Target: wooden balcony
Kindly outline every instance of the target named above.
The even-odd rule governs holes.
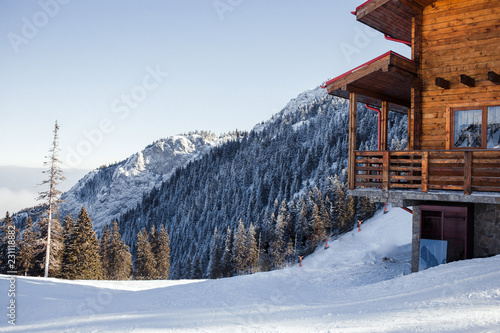
[[[354,174],[349,174],[349,189],[362,188],[379,188],[385,191],[393,189],[420,189],[423,193],[432,190],[462,190],[464,194],[469,195],[474,191],[483,192],[500,192],[500,150],[460,150],[458,151],[355,151]]]

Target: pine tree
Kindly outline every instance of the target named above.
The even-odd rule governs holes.
[[[222,269],[220,245],[220,239],[218,233],[217,226],[215,229],[211,247],[210,252],[210,259],[208,269],[208,279],[217,279],[222,277]]]
[[[18,242],[18,231],[13,222],[8,212],[7,211],[3,224],[0,229],[0,270],[0,274],[8,274],[8,272],[13,272],[17,270],[16,264],[16,260],[18,252],[17,246]]]
[[[247,243],[246,247],[248,250],[248,268],[250,273],[255,273],[258,271],[259,251],[260,251],[256,238],[256,228],[251,222],[249,229],[248,228]]]
[[[110,259],[109,255],[110,241],[110,235],[109,230],[107,225],[105,225],[103,231],[103,233],[99,242],[99,252],[102,264],[104,279],[109,279],[109,273]]]
[[[35,242],[38,237],[37,232],[33,224],[31,217],[29,216],[26,223],[25,228],[22,235],[20,239],[19,250],[19,254],[17,259],[18,265],[18,272],[25,275],[25,276],[34,274],[33,273],[35,257]]]
[[[222,266],[223,276],[226,277],[230,277],[234,275],[235,271],[234,265],[232,260],[233,254],[233,241],[232,232],[229,226],[228,226],[224,247],[224,252],[222,258]]]
[[[246,231],[242,221],[240,218],[237,230],[235,236],[233,252],[233,261],[235,265],[235,268],[238,275],[243,275],[247,273],[248,269],[248,259],[247,238]]]
[[[314,204],[313,207],[310,224],[312,230],[312,234],[309,240],[310,244],[309,248],[313,251],[325,238],[326,234],[325,230],[324,221],[320,213],[320,209],[319,209],[318,205]]]
[[[35,242],[34,253],[35,251],[35,262],[33,270],[33,275],[38,276],[45,275],[45,269],[47,261],[47,250],[49,250],[49,265],[48,276],[54,277],[58,277],[61,273],[64,247],[63,230],[57,215],[50,222],[51,237],[50,247],[47,247],[49,218],[44,217],[36,225],[38,238]]]
[[[51,149],[49,150],[49,154],[45,163],[46,166],[50,166],[50,168],[43,172],[48,174],[49,178],[41,183],[41,185],[49,185],[49,190],[40,192],[38,200],[47,200],[48,206],[47,222],[46,243],[44,273],[44,277],[48,277],[51,254],[50,253],[52,247],[51,243],[52,231],[51,233],[52,223],[52,216],[57,213],[58,204],[60,200],[59,197],[61,193],[57,188],[57,186],[60,182],[65,180],[62,170],[59,165],[62,162],[57,158],[60,150],[58,146],[58,133],[59,127],[56,120],[54,130],[54,137]]]
[[[161,225],[160,231],[156,233],[155,246],[154,251],[155,257],[157,264],[156,268],[159,279],[169,279],[170,271],[170,239],[167,231],[163,225]]]
[[[136,257],[134,263],[134,275],[135,279],[142,279],[149,280],[156,279],[158,275],[156,268],[157,264],[152,250],[151,245],[148,239],[148,234],[145,230],[141,230],[137,235],[136,252]]]
[[[192,279],[200,279],[202,278],[202,274],[201,265],[200,259],[198,255],[196,255],[192,265],[191,276]]]
[[[357,219],[363,221],[373,216],[376,210],[376,207],[374,203],[367,197],[359,197],[356,211],[357,215]]]
[[[67,279],[76,279],[77,275],[78,257],[77,258],[78,245],[76,239],[76,224],[73,218],[69,215],[64,218],[63,238],[64,248],[62,256],[62,260],[61,277]]]
[[[298,204],[298,208],[299,212],[298,211],[297,221],[295,229],[295,232],[297,240],[297,244],[299,251],[300,255],[307,254],[302,251],[307,252],[306,247],[306,240],[311,236],[311,231],[308,227],[309,215],[305,197],[303,196],[300,200]]]
[[[121,237],[119,229],[118,222],[115,220],[112,227],[111,232],[107,254],[107,264],[108,262],[107,271],[107,275],[110,280],[125,280],[129,278],[132,270],[132,261],[130,253],[129,248],[124,242]]]
[[[82,207],[73,229],[74,237],[70,237],[69,244],[69,254],[75,261],[71,268],[72,274],[67,275],[69,279],[86,279],[90,280],[103,278],[103,271],[99,253],[99,244],[90,219],[87,212],[84,207]]]
[[[271,256],[274,267],[278,269],[284,268],[290,261],[293,255],[293,242],[290,234],[288,230],[289,220],[289,215],[287,207],[286,202],[283,201],[279,212],[276,224],[274,239],[271,243]]]

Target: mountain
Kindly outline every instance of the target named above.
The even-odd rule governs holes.
[[[348,134],[348,101],[329,95],[319,87],[301,94],[287,104],[283,110],[247,133],[238,132],[219,136],[204,132],[197,132],[157,141],[140,152],[121,162],[92,171],[61,197],[66,201],[61,206],[60,215],[77,215],[82,206],[86,208],[97,232],[101,233],[103,226],[118,220],[123,238],[133,251],[138,231],[162,224],[168,229],[171,238],[172,278],[190,278],[194,265],[206,274],[209,264],[214,232],[217,227],[220,239],[226,238],[229,229],[235,232],[240,219],[247,230],[254,226],[264,258],[263,269],[268,269],[277,220],[286,221],[285,235],[295,247],[294,253],[310,253],[323,233],[312,240],[313,215],[321,213],[326,224],[322,229],[332,233],[348,231],[355,216],[346,213],[346,198],[340,185],[346,181]],[[359,104],[358,113],[358,150],[376,150],[377,124],[376,114]],[[395,113],[389,113],[389,137],[390,149],[404,148],[406,144],[406,117]],[[14,217],[16,224],[22,226],[29,210]],[[363,202],[354,201],[360,218],[363,214]]]
[[[210,261],[210,249],[214,246],[213,237],[216,227],[221,240],[227,236],[228,228],[235,232],[241,219],[246,229],[254,225],[257,237],[261,237],[261,249],[264,256],[271,257],[273,239],[281,207],[286,211],[287,226],[285,231],[295,248],[294,252],[307,254],[314,244],[311,240],[311,221],[315,207],[327,211],[331,232],[348,231],[353,215],[342,222],[339,210],[345,207],[344,193],[339,199],[339,185],[346,181],[348,134],[348,101],[330,96],[321,87],[301,94],[271,119],[258,125],[250,132],[234,140],[210,150],[207,154],[177,170],[168,180],[145,196],[140,204],[118,218],[123,238],[133,250],[137,232],[162,224],[168,228],[171,241],[171,277],[176,278],[190,278],[194,263],[199,263],[201,272],[206,272]],[[377,121],[375,113],[360,105],[358,112],[358,139],[360,150],[376,150]],[[391,112],[389,120],[389,141],[392,149],[406,144],[406,117]],[[305,206],[302,221],[299,205]],[[361,202],[354,202],[360,209]]]
[[[89,173],[68,191],[60,197],[64,201],[61,205],[60,213],[64,216],[68,214],[77,215],[83,205],[92,218],[95,229],[101,230],[104,225],[108,225],[128,210],[135,207],[142,199],[144,193],[149,193],[154,187],[159,186],[171,176],[176,169],[201,156],[214,147],[232,139],[234,134],[218,136],[208,132],[195,132],[159,140],[148,146],[143,150],[118,163],[100,168]]]

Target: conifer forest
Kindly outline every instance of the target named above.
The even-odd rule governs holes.
[[[53,219],[49,276],[71,279],[178,279],[221,278],[283,268],[297,261],[299,256],[306,256],[330,239],[353,229],[357,222],[370,218],[378,207],[366,198],[355,198],[347,195],[346,178],[348,135],[348,103],[316,89],[291,101],[286,108],[271,119],[258,125],[250,132],[231,132],[231,139],[212,148],[197,158],[174,170],[171,176],[143,194],[142,199],[135,207],[121,212],[118,218],[107,221],[104,226],[96,227],[82,204],[80,211],[66,211],[63,204],[58,216]],[[44,205],[2,219],[0,231],[1,243],[0,269],[2,273],[8,271],[8,228],[15,228],[18,247],[16,270],[22,274],[37,276],[43,275],[47,219],[43,216]],[[358,113],[358,150],[377,150],[377,118],[375,113],[360,105]],[[389,127],[390,150],[404,149],[406,144],[406,116],[390,112]],[[100,182],[108,182],[110,171],[120,167],[120,163],[100,168],[88,186],[80,186],[78,196],[84,198],[99,190]]]

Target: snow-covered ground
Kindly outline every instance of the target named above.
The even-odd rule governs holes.
[[[410,274],[411,215],[396,207],[386,214],[380,213],[363,224],[361,232],[355,230],[330,243],[329,249],[320,248],[312,255],[303,260],[303,267],[294,266],[283,270],[218,280],[174,281],[67,281],[37,278],[16,278],[16,326],[9,325],[7,316],[1,315],[0,332],[500,332],[500,256],[457,262],[439,266],[418,273]],[[9,282],[7,276],[0,276],[0,294],[3,311],[7,314]]]

